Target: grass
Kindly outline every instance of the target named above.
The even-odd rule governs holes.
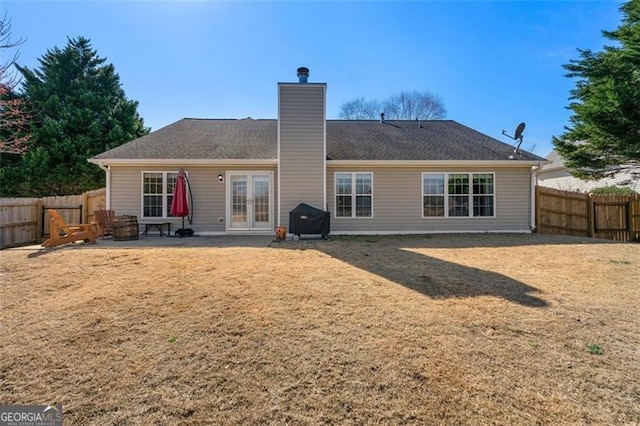
[[[273,243],[271,247],[116,248],[73,246],[45,252],[22,249],[0,251],[0,404],[62,404],[66,425],[190,424],[634,424],[640,422],[640,320],[636,312],[640,293],[640,246],[574,238],[531,235],[468,235],[460,236],[335,238],[331,241]],[[606,347],[597,357],[591,354]]]
[[[603,355],[604,353],[604,349],[598,344],[587,344],[588,350],[589,348],[589,353],[593,354],[594,355]]]

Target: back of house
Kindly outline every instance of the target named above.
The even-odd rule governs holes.
[[[530,232],[533,227],[533,172],[546,160],[523,150],[515,152],[512,146],[451,120],[402,121],[376,120],[327,120],[326,115],[327,83],[308,83],[309,69],[298,68],[298,82],[278,84],[278,117],[274,119],[183,119],[135,140],[88,159],[103,168],[107,176],[107,208],[115,210],[117,215],[135,215],[141,223],[164,222],[180,228],[182,219],[171,217],[170,210],[177,173],[185,169],[189,187],[190,227],[199,235],[272,233],[279,225],[289,229],[289,212],[302,203],[331,212],[331,234],[374,234],[484,232]]]

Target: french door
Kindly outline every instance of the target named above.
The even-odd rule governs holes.
[[[228,221],[230,230],[272,230],[272,206],[273,202],[272,179],[272,174],[263,172],[228,172],[228,176],[227,180],[228,184],[227,190],[228,195]]]

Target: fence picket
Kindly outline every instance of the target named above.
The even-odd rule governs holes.
[[[545,234],[562,234],[591,237],[621,241],[640,241],[640,195],[631,196],[609,195],[596,195],[562,191],[544,187],[536,187],[536,206],[537,232]]]
[[[68,223],[85,223],[93,221],[93,210],[105,209],[106,189],[102,188],[79,195],[60,196],[37,198],[0,198],[0,249],[5,248],[37,243],[41,241],[41,230],[44,229],[44,233],[48,234],[49,221],[48,215],[42,213],[48,208],[59,209],[62,217]]]

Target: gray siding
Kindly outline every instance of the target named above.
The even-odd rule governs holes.
[[[332,167],[329,162],[327,173],[327,204],[332,214],[331,223],[331,233],[347,232],[352,233],[423,232],[508,231],[530,231],[530,172],[528,168],[500,168],[491,170],[486,168],[422,168],[418,167],[404,168],[378,167]],[[423,172],[495,172],[496,218],[422,218],[421,178]],[[227,224],[218,222],[219,216],[226,219],[226,183],[218,183],[218,174],[225,176],[226,170],[259,171],[269,171],[274,173],[274,202],[272,212],[276,226],[276,204],[279,188],[275,166],[252,166],[186,166],[193,195],[193,207],[194,223],[189,226],[198,233],[225,232]],[[338,171],[349,172],[367,171],[373,173],[373,218],[335,218],[334,175]],[[142,171],[178,171],[180,166],[172,165],[150,166],[111,166],[111,207],[119,215],[136,215],[140,222],[141,212]],[[181,227],[181,218],[171,218],[172,230]],[[298,203],[293,201],[293,206],[282,211],[288,220],[288,211]]]
[[[332,214],[331,221],[331,233],[348,232],[379,233],[392,232],[454,232],[477,231],[529,231],[531,210],[530,183],[530,171],[529,167],[492,169],[482,168],[416,168],[366,167],[362,168],[350,167],[333,167],[328,162],[327,175],[327,195],[329,207]],[[495,173],[496,218],[422,218],[422,172],[463,172],[476,173],[491,172]],[[373,173],[373,218],[335,218],[334,180],[335,172],[346,172],[356,172],[360,171]]]
[[[288,212],[301,203],[306,203],[318,208],[325,208],[325,159],[326,155],[325,142],[325,106],[326,84],[296,84],[282,83],[278,85],[279,91],[279,159],[280,215],[278,223],[288,228]]]
[[[194,223],[188,226],[198,233],[211,232],[225,232],[227,223],[219,223],[218,219],[221,217],[226,219],[226,183],[219,183],[218,178],[219,173],[225,176],[226,170],[261,171],[274,172],[274,202],[272,206],[272,216],[275,222],[277,191],[276,167],[254,166],[195,166],[183,167],[187,173],[193,197],[192,211]],[[115,210],[116,215],[135,215],[141,222],[142,206],[142,172],[170,172],[179,170],[181,165],[166,165],[150,166],[111,166],[111,209]],[[172,223],[172,230],[180,228],[182,223],[182,218],[170,218],[166,220]]]

